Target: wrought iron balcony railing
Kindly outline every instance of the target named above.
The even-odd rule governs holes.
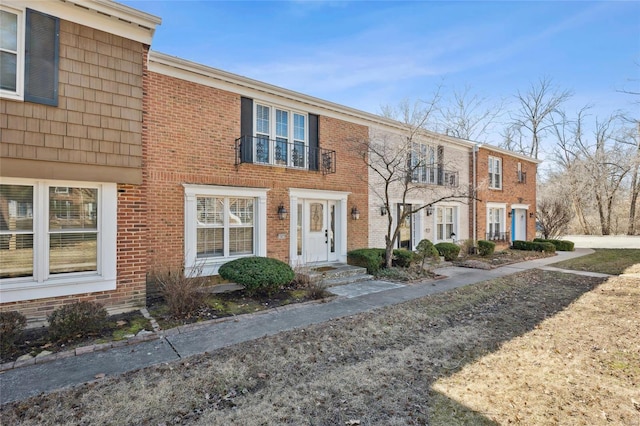
[[[459,184],[459,176],[457,171],[447,170],[436,167],[428,167],[418,167],[413,170],[412,173],[411,181],[415,183],[420,183],[444,186],[453,187],[457,187]]]
[[[510,241],[510,233],[508,232],[493,232],[489,233],[486,233],[486,240],[489,241],[507,242]]]
[[[235,164],[247,163],[258,164],[272,165],[316,171],[320,171],[324,174],[336,173],[336,152],[332,150],[310,147],[301,142],[295,142],[291,143],[283,139],[270,139],[260,136],[243,136],[235,140]]]

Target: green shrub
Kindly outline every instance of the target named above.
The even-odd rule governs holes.
[[[226,263],[220,267],[219,273],[223,278],[241,285],[244,287],[248,295],[264,294],[270,295],[278,291],[285,285],[293,281],[295,277],[295,273],[289,265],[279,260],[265,257],[245,257]]]
[[[26,325],[26,317],[17,311],[9,311],[7,312],[0,312],[0,357],[4,358],[6,356],[11,354],[15,348],[14,346],[16,341],[21,335]]]
[[[177,319],[190,317],[196,313],[204,304],[206,294],[200,290],[206,284],[208,277],[200,276],[201,268],[196,268],[192,274],[194,276],[186,276],[182,268],[176,272],[170,270],[158,273],[154,273],[152,279],[155,283],[163,298],[172,317]]]
[[[542,252],[555,253],[556,249],[552,243],[544,242],[525,241],[515,240],[512,244],[512,249],[531,251],[537,251]]]
[[[55,310],[48,318],[49,324],[49,333],[52,339],[57,340],[65,340],[77,337],[84,337],[90,335],[99,331],[105,327],[107,322],[107,311],[102,305],[96,302],[88,302],[78,302],[64,306]]]
[[[438,251],[440,256],[444,256],[445,260],[450,261],[455,260],[458,256],[460,251],[460,247],[454,243],[446,242],[442,242],[435,245],[435,247]]]
[[[478,243],[478,251],[481,256],[489,256],[494,253],[496,244],[494,242],[490,241],[483,240],[479,240]]]
[[[351,265],[363,267],[367,269],[367,273],[373,275],[377,274],[380,269],[384,266],[385,260],[385,249],[373,248],[363,248],[354,250],[347,253],[347,263]]]
[[[555,247],[557,251],[574,251],[574,242],[568,240],[548,239],[535,238],[533,241],[536,242],[543,242],[552,243]]]
[[[405,268],[410,266],[415,259],[416,256],[414,252],[406,249],[394,249],[393,252],[393,266]]]

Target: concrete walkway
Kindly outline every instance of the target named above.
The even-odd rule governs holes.
[[[491,270],[484,270],[455,267],[442,268],[435,271],[448,278],[418,284],[406,285],[375,280],[338,287],[331,290],[340,295],[326,303],[308,303],[273,309],[259,314],[244,315],[222,322],[201,323],[191,327],[182,327],[161,332],[162,337],[156,340],[60,359],[50,362],[6,370],[0,374],[0,404],[23,399],[62,388],[93,381],[98,377],[113,376],[161,363],[176,361],[188,356],[209,352],[238,343],[252,340],[284,331],[324,322],[333,319],[357,314],[468,285],[534,268],[543,268],[552,263],[593,253],[591,249],[578,249],[574,252],[559,252],[557,256],[504,266]]]

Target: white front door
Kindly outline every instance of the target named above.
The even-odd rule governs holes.
[[[326,262],[329,258],[329,251],[333,237],[331,230],[330,221],[329,203],[325,200],[306,200],[304,209],[305,223],[305,257],[306,262]]]
[[[512,240],[517,240],[524,241],[527,239],[526,230],[526,221],[527,209],[512,209],[513,222],[512,229],[513,235]]]

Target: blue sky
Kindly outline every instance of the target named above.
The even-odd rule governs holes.
[[[129,1],[122,3],[161,17],[163,21],[156,31],[152,49],[369,112],[379,113],[381,105],[396,105],[402,100],[428,99],[438,85],[442,85],[445,103],[448,91],[470,87],[470,92],[494,102],[506,101],[507,109],[517,90],[526,91],[531,83],[542,77],[550,77],[559,88],[572,90],[575,94],[565,108],[574,112],[587,103],[595,104],[593,113],[603,117],[617,109],[638,110],[633,97],[615,91],[623,89],[640,91],[640,2],[621,1],[599,2],[578,1],[562,2],[496,2],[358,1],[344,2],[322,1]]]

